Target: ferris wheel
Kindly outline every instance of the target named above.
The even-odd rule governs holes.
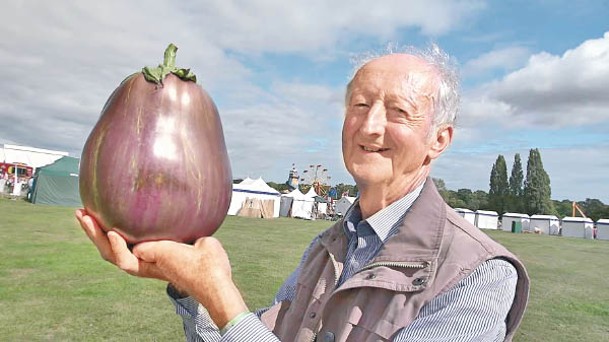
[[[300,180],[302,184],[312,186],[316,193],[320,196],[325,197],[330,187],[330,182],[331,176],[330,176],[327,168],[320,164],[310,164],[308,168],[302,171],[301,178]]]

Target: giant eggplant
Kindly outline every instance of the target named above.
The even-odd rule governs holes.
[[[130,243],[165,239],[189,243],[200,237],[212,235],[222,223],[227,213],[232,192],[232,176],[220,118],[215,104],[205,90],[196,83],[196,76],[189,70],[175,67],[176,46],[171,43],[165,52],[163,63],[156,68],[147,67],[123,80],[110,96],[84,146],[80,162],[79,186],[81,199],[88,214],[94,217],[104,230],[115,230]]]

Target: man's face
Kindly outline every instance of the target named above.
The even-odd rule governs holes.
[[[371,61],[359,70],[352,82],[350,95],[347,99],[345,116],[342,134],[343,156],[346,167],[359,186],[373,185],[387,187],[408,185],[427,175],[430,161],[437,156],[429,152],[435,136],[431,133],[434,97],[437,92],[437,75],[434,70],[417,57],[406,55],[390,55]]]

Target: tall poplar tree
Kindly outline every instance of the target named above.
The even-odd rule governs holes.
[[[497,159],[492,168],[490,178],[490,187],[488,197],[489,208],[496,211],[500,214],[504,213],[507,207],[509,188],[508,184],[507,169],[505,159],[502,155],[498,155]]]
[[[516,153],[514,157],[514,161],[512,167],[511,174],[509,180],[509,199],[508,210],[512,212],[522,212],[524,209],[523,186],[524,178],[520,154]]]
[[[537,214],[554,214],[554,206],[551,197],[551,189],[549,176],[544,169],[540,153],[538,149],[531,149],[529,155],[527,166],[527,173],[524,186],[524,204],[526,213],[530,215]]]

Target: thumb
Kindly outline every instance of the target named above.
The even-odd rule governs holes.
[[[173,254],[179,253],[180,247],[182,247],[181,244],[170,241],[153,241],[149,242],[143,242],[135,245],[132,251],[135,256],[139,259],[148,263],[155,263],[165,259],[169,256]]]

